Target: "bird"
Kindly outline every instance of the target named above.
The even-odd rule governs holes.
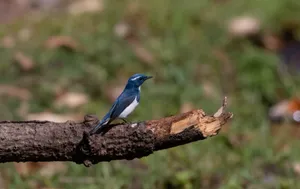
[[[108,125],[113,121],[117,119],[120,119],[127,123],[126,119],[128,115],[132,113],[138,105],[140,100],[141,85],[147,80],[151,78],[153,78],[153,76],[147,76],[143,74],[138,73],[133,75],[128,79],[128,80],[126,85],[123,91],[115,101],[112,106],[108,112],[101,120],[89,133],[90,136],[100,132],[104,127],[104,126]]]

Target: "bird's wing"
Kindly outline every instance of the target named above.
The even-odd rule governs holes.
[[[94,134],[100,130],[103,126],[108,124],[119,116],[124,110],[127,107],[133,102],[136,97],[136,94],[134,93],[130,93],[126,92],[128,93],[123,93],[120,95],[112,106],[110,110],[102,119],[98,124],[97,126],[93,128],[90,132],[90,135]]]
[[[117,118],[135,99],[136,98],[136,94],[132,93],[122,93],[115,103],[111,109],[111,111],[110,118],[113,119]]]
[[[92,135],[98,132],[100,132],[100,131],[103,127],[105,125],[109,124],[109,122],[113,121],[114,118],[111,117],[112,113],[115,109],[115,108],[118,103],[118,99],[117,99],[109,111],[92,130],[90,130],[89,134]]]

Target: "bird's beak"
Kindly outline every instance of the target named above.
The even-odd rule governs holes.
[[[153,76],[148,76],[147,75],[146,80],[153,78]]]

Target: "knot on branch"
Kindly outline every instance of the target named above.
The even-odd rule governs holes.
[[[79,143],[76,148],[76,157],[74,157],[74,161],[78,164],[83,164],[87,167],[89,167],[93,164],[93,160],[90,159],[90,158],[92,154],[90,137],[87,131],[84,131],[83,134],[82,139]],[[85,115],[83,124],[89,128],[91,128],[97,124],[98,124],[99,120],[96,115]]]
[[[91,114],[89,115],[85,115],[84,118],[84,124],[90,128],[96,125],[97,123],[98,125],[99,120],[96,115]]]
[[[91,146],[90,139],[88,132],[84,131],[83,134],[82,140],[79,143],[76,150],[76,157],[74,157],[74,161],[78,164],[83,164],[87,167],[91,166],[93,163],[91,159],[90,158],[92,154],[91,150]]]
[[[87,131],[84,131],[81,141],[78,143],[76,153],[75,162],[79,164],[83,164],[88,167],[101,161],[109,161],[114,158],[110,157],[112,153],[115,159],[125,159],[129,160],[146,156],[154,152],[154,147],[156,137],[154,133],[150,130],[146,126],[145,122],[137,122],[139,123],[113,124],[107,125],[100,133],[90,136]],[[84,118],[84,124],[90,129],[95,126],[99,122],[98,118],[94,115],[86,115]],[[98,158],[100,157],[106,157],[104,158]]]

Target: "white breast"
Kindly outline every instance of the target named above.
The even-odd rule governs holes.
[[[136,98],[135,98],[133,102],[125,109],[124,110],[120,115],[119,117],[122,118],[126,118],[131,112],[132,114],[132,111],[136,108],[139,103]]]

